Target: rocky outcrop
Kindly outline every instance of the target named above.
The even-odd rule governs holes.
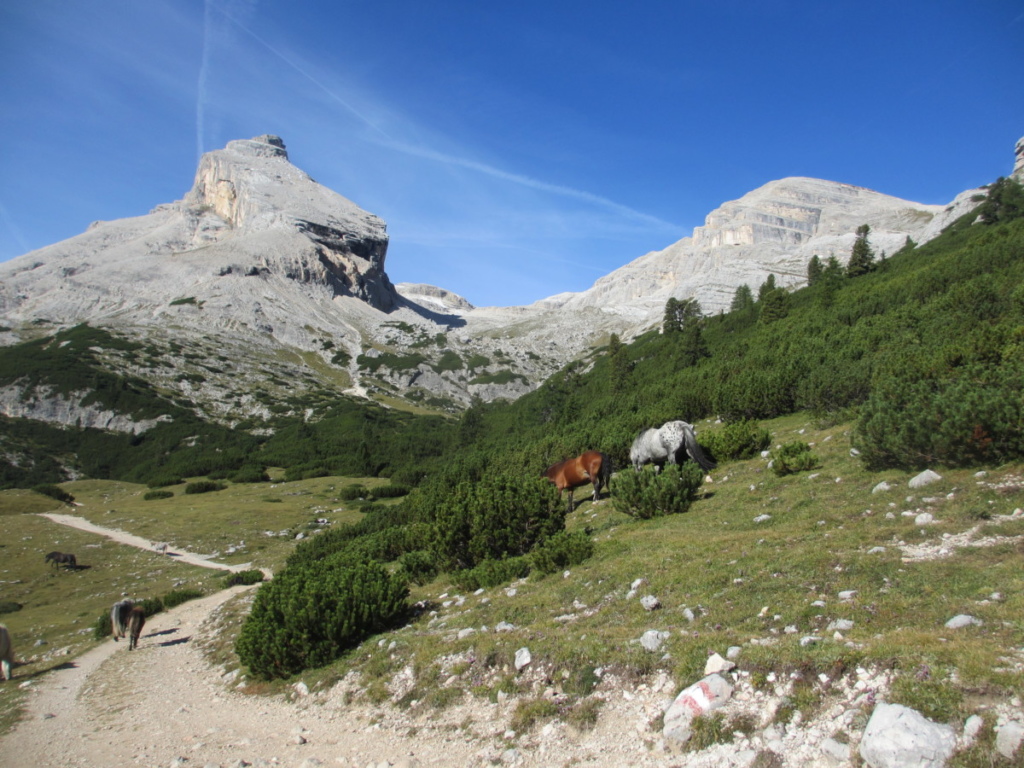
[[[276,253],[279,265],[291,279],[320,282],[329,285],[339,294],[349,293],[383,311],[390,311],[395,306],[396,294],[384,270],[388,241],[384,222],[336,193],[318,184],[289,162],[284,143],[279,137],[267,135],[248,140],[231,141],[223,150],[208,153],[201,159],[192,188],[182,201],[184,209],[199,217],[206,211],[213,211],[231,230],[198,228],[204,240],[210,240],[211,231],[220,234],[241,233],[249,238],[276,227],[303,234],[314,245],[313,253],[301,248],[292,258]],[[273,261],[265,257],[263,267],[270,267]]]
[[[641,324],[659,322],[667,299],[696,297],[707,315],[727,310],[738,286],[745,284],[755,290],[772,273],[781,287],[795,287],[805,283],[807,264],[815,254],[824,259],[832,255],[845,264],[852,248],[857,227],[866,223],[871,229],[870,241],[876,253],[891,253],[903,246],[909,236],[916,241],[943,207],[924,205],[894,198],[861,187],[810,178],[789,178],[769,183],[735,201],[727,202],[707,215],[704,226],[696,228],[692,235],[661,251],[649,253],[598,280],[589,290],[544,301],[570,311],[583,307],[600,307]]]
[[[141,434],[161,421],[170,420],[166,417],[142,420],[134,420],[129,416],[86,402],[91,393],[87,391],[67,393],[60,393],[44,387],[25,390],[15,385],[0,388],[0,415],[10,418],[24,418],[54,424],[136,434]]]

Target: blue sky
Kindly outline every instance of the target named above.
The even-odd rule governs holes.
[[[78,234],[94,220],[135,216],[182,197],[191,185],[199,155],[234,140],[271,132],[285,139],[292,162],[320,182],[386,220],[391,238],[386,270],[394,282],[427,282],[455,291],[477,305],[520,305],[566,290],[583,290],[605,273],[691,233],[711,210],[773,179],[800,175],[850,183],[924,203],[946,203],[962,190],[992,181],[1012,170],[1014,142],[1024,134],[1024,8],[1018,0],[654,1],[634,3],[544,2],[225,0],[7,0],[0,13],[0,261]]]

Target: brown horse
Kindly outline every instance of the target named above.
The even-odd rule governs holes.
[[[128,615],[129,650],[133,650],[137,646],[140,635],[145,624],[145,610],[140,606],[134,606],[130,611]]]
[[[596,451],[587,451],[579,456],[562,461],[547,468],[542,474],[558,487],[560,499],[562,491],[568,489],[568,508],[571,513],[574,506],[573,492],[575,488],[591,483],[594,489],[593,500],[597,501],[602,487],[607,488],[612,470],[611,460],[606,454]]]

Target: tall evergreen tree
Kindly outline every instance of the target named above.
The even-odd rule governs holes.
[[[863,224],[856,230],[856,238],[847,267],[847,276],[852,277],[858,277],[874,270],[875,266],[873,251],[868,241],[870,230],[868,224]]]
[[[763,302],[766,296],[773,291],[777,289],[776,279],[774,275],[770,273],[764,283],[760,287],[758,293],[758,302]]]
[[[845,275],[843,267],[835,255],[833,254],[828,257],[825,263],[822,277],[824,281],[830,282],[835,284]]]
[[[682,330],[682,318],[680,312],[680,303],[678,299],[674,297],[670,297],[667,301],[665,307],[662,330],[663,334],[677,333]]]
[[[742,284],[736,290],[730,306],[730,312],[742,312],[751,308],[754,303],[753,295],[750,286],[746,284]]]
[[[789,311],[789,294],[785,289],[777,288],[765,294],[761,302],[761,308],[759,321],[764,324],[768,324],[776,321],[786,316]]]
[[[808,264],[807,271],[808,286],[813,286],[820,281],[824,271],[824,266],[819,256],[814,254]]]

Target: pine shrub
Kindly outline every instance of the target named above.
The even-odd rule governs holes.
[[[356,484],[352,485],[347,485],[340,490],[338,495],[341,500],[346,501],[353,501],[358,499],[367,498],[369,495],[369,491],[361,484]]]
[[[199,494],[223,490],[227,486],[216,481],[206,480],[190,482],[185,488],[184,493],[189,494]]]
[[[686,513],[695,499],[697,490],[703,482],[704,473],[697,464],[688,461],[681,465],[667,465],[658,473],[649,465],[639,472],[626,470],[617,474],[614,479],[614,503],[617,510],[625,514],[641,519],[646,519],[667,514]]]
[[[168,610],[190,600],[196,599],[202,597],[204,593],[200,590],[187,588],[172,591],[164,595],[161,600],[164,610]]]
[[[175,495],[172,491],[164,490],[153,490],[145,493],[143,497],[144,500],[157,500],[162,499],[171,498]]]
[[[464,480],[450,487],[435,488],[435,495],[423,501],[433,520],[431,528],[431,547],[438,556],[440,568],[450,570],[468,569],[486,560],[501,560],[526,554],[540,541],[564,529],[565,504],[558,500],[557,491],[550,482],[542,478],[525,479],[519,474],[488,474],[474,482]]]
[[[870,469],[889,468],[920,469],[935,465],[966,466],[1002,463],[1024,457],[1024,406],[1020,394],[1024,387],[1024,363],[1014,362],[995,367],[965,366],[942,378],[894,375],[880,382],[863,408],[852,440]]]
[[[499,560],[495,559],[486,559],[473,568],[459,571],[452,575],[452,579],[458,587],[467,591],[473,591],[483,588],[495,587],[529,575],[530,571],[530,563],[527,557],[514,557]]]
[[[594,551],[594,546],[589,536],[583,531],[570,532],[562,531],[547,539],[535,548],[530,555],[530,561],[533,568],[538,572],[544,574],[550,574],[584,562],[592,556]]]
[[[812,469],[821,464],[817,456],[812,452],[809,445],[800,441],[794,441],[783,445],[771,452],[771,469],[778,476],[782,476]]]
[[[52,484],[41,484],[33,487],[32,490],[37,493],[50,497],[62,503],[69,504],[74,501],[74,497],[68,492],[56,485]]]
[[[408,589],[404,580],[392,577],[382,564],[370,562],[350,564],[336,557],[286,568],[259,589],[250,614],[243,625],[236,644],[238,656],[254,675],[267,679],[282,678],[329,663],[370,635],[396,625],[406,614]]]
[[[264,580],[264,575],[262,571],[258,569],[249,569],[249,570],[233,572],[226,576],[222,581],[224,588],[228,588],[239,585],[250,585],[259,583]]]
[[[771,433],[753,420],[741,420],[725,424],[720,428],[702,433],[699,441],[716,462],[749,459],[768,448],[771,442]]]
[[[397,561],[399,572],[405,576],[409,581],[418,585],[423,585],[434,579],[438,572],[434,556],[429,550],[417,550],[402,554]]]
[[[235,483],[252,483],[269,482],[270,478],[266,471],[263,467],[255,466],[247,466],[228,476],[230,480]]]
[[[407,486],[402,484],[392,482],[391,484],[374,488],[370,493],[371,499],[397,498],[408,495],[411,489]]]

